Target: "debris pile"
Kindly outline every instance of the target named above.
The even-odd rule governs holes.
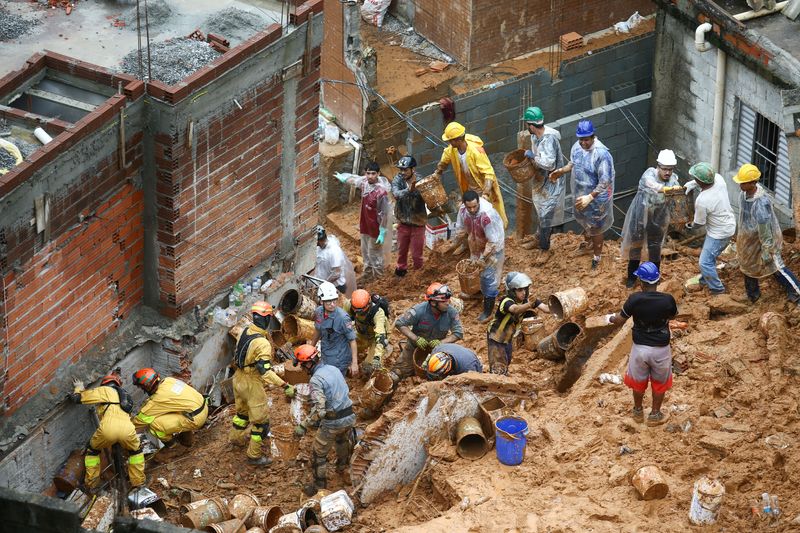
[[[150,55],[152,79],[160,81],[172,86],[212,61],[221,54],[208,43],[186,38],[178,38],[151,44],[150,49]],[[139,52],[135,48],[122,59],[120,66],[120,71],[137,77],[139,73]],[[147,52],[142,49],[143,69],[147,75]]]
[[[168,6],[165,0],[152,0],[146,3],[147,9],[147,20],[145,17],[145,5],[143,2],[139,8],[139,25],[144,31],[145,25],[145,19],[151,29],[161,26],[168,22],[174,11]],[[118,19],[126,28],[136,31],[137,27],[137,9],[135,5]]]
[[[7,150],[0,148],[0,170],[9,169],[16,165],[16,160]]]
[[[30,19],[10,12],[4,6],[0,5],[0,41],[7,41],[15,39],[30,32],[33,27],[41,23],[39,19]]]
[[[203,30],[207,32],[222,35],[227,39],[235,42],[245,40],[257,32],[263,30],[267,23],[267,20],[258,14],[233,7],[229,7],[213,14],[206,19],[202,26]]]
[[[388,13],[384,20],[382,29],[395,34],[401,39],[399,43],[393,38],[390,43],[397,44],[415,53],[435,60],[442,61],[449,64],[454,60],[443,52],[432,43],[416,32],[413,27],[408,26],[398,19]]]

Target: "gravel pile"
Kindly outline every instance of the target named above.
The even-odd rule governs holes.
[[[429,41],[420,35],[416,33],[414,29],[388,13],[383,22],[382,29],[396,34],[400,39],[400,46],[423,56],[448,63],[454,63],[453,59],[439,49]]]
[[[14,157],[4,148],[0,147],[0,169],[9,169],[15,166],[16,161]]]
[[[31,143],[18,139],[9,139],[12,143],[16,145],[25,161],[31,154],[43,146],[39,143],[35,144]]]
[[[4,6],[0,5],[0,41],[6,41],[15,39],[30,32],[33,27],[41,23],[39,19],[29,19],[19,15],[10,13]]]
[[[166,23],[173,14],[172,10],[164,0],[148,0],[147,5],[147,21],[151,29],[161,26]],[[136,31],[137,27],[137,11],[135,6],[118,18],[125,23],[125,27],[130,30]],[[144,2],[141,2],[139,10],[140,24],[143,31],[145,28],[145,23]]]
[[[150,49],[152,78],[168,85],[173,85],[185,78],[215,59],[221,54],[215,50],[207,43],[190,39],[178,38],[151,44]],[[134,49],[125,56],[121,62],[119,70],[125,73],[138,76],[138,50]],[[145,75],[147,74],[147,59],[146,50],[142,50]]]
[[[243,41],[259,31],[263,30],[267,24],[267,20],[258,14],[232,7],[228,7],[208,17],[201,27],[204,32],[219,34],[232,42],[237,41]]]

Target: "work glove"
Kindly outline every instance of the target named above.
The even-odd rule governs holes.
[[[437,346],[441,344],[441,340],[432,340],[428,342],[428,346],[430,349],[434,349]]]
[[[378,356],[374,356],[372,359],[371,365],[372,369],[372,372],[374,372],[382,368],[383,368],[382,359]]]
[[[74,377],[73,382],[73,393],[77,393],[81,392],[85,390],[85,386],[82,380],[75,378]]]
[[[534,159],[535,155],[533,151],[529,149],[525,151],[524,156],[529,159]]]
[[[578,197],[575,203],[576,207],[581,211],[585,209],[592,202],[594,198],[591,194],[589,194]]]
[[[305,435],[307,431],[306,427],[302,424],[299,424],[295,426],[294,431],[293,433],[295,438],[299,440],[300,439]]]
[[[429,344],[427,340],[426,339],[422,337],[418,337],[415,342],[416,346],[419,348],[424,350],[428,348]]]
[[[381,245],[384,243],[386,228],[381,227],[379,230],[379,235],[376,240],[376,244]]]
[[[342,183],[346,182],[348,178],[348,174],[340,173],[335,171],[334,176],[335,178]]]
[[[285,395],[289,398],[293,398],[295,395],[295,390],[294,386],[288,383],[286,383],[284,387],[284,391]]]
[[[69,393],[66,395],[66,399],[71,402],[73,403],[80,404],[81,402],[81,397],[80,393],[74,392],[73,393]]]
[[[681,190],[683,188],[680,186],[666,186],[662,188],[662,192],[665,194],[675,191]]]
[[[688,182],[684,185],[685,193],[685,195],[689,195],[692,191],[698,188],[699,188],[699,186],[696,181],[693,180]]]

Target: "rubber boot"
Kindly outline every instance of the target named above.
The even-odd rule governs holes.
[[[176,440],[181,444],[186,447],[192,447],[194,440],[194,431],[185,431],[180,433],[176,436]]]
[[[484,298],[483,303],[483,312],[479,315],[478,320],[481,323],[485,323],[489,321],[492,315],[494,308],[496,297],[492,297],[490,298]]]
[[[637,279],[636,275],[634,273],[637,269],[639,265],[639,260],[629,260],[628,262],[627,269],[626,288],[630,289],[635,287]]]

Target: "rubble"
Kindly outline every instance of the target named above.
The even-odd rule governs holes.
[[[213,60],[221,54],[207,43],[191,39],[179,38],[151,44],[150,51],[152,78],[172,86]],[[120,65],[120,71],[131,75],[138,76],[139,69],[138,62],[138,50],[134,49],[125,56]],[[146,51],[142,50],[142,57],[144,72],[147,76],[147,58]]]
[[[41,23],[41,20],[28,18],[12,13],[4,6],[0,5],[0,41],[10,41],[29,33],[37,25]]]
[[[449,64],[453,63],[453,59],[438,48],[432,43],[416,32],[413,27],[408,26],[400,20],[388,13],[384,19],[382,30],[385,32],[390,32],[396,34],[394,38],[390,41],[423,56]],[[400,39],[399,43],[396,38]]]
[[[147,22],[150,28],[156,28],[162,26],[169,21],[174,12],[164,0],[149,0],[147,3]],[[137,31],[137,9],[135,5],[118,18],[128,30]],[[141,3],[139,9],[139,25],[143,31],[145,28],[145,15],[144,8],[145,4]]]
[[[233,7],[228,7],[208,17],[203,23],[201,27],[204,32],[218,34],[235,43],[246,39],[255,33],[264,29],[267,24],[267,20],[259,14],[243,10]]]

